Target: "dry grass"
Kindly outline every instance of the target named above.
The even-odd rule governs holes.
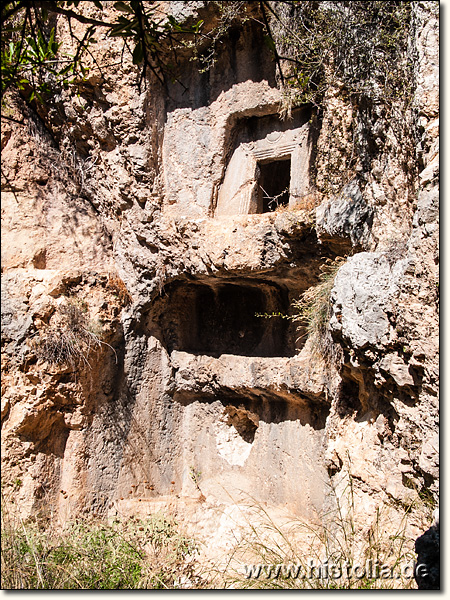
[[[330,498],[334,499],[333,508],[313,522],[296,519],[273,518],[267,509],[251,497],[242,512],[246,525],[240,517],[233,531],[238,543],[215,566],[211,563],[203,564],[195,542],[181,533],[177,524],[172,518],[159,514],[144,518],[132,517],[107,521],[79,519],[62,527],[54,526],[50,521],[36,518],[24,521],[11,501],[17,489],[10,489],[8,501],[2,496],[2,589],[385,589],[417,589],[411,570],[415,559],[414,538],[409,525],[422,518],[424,529],[431,518],[431,508],[419,500],[413,504],[401,507],[383,503],[369,512],[357,503],[351,476],[343,474],[339,486],[339,495],[330,481]],[[379,566],[378,577],[375,570],[358,576],[355,565],[367,566],[367,561]],[[392,570],[393,577],[380,576],[385,565]],[[341,577],[336,576],[335,566],[341,568]],[[350,577],[344,566],[351,565]],[[257,577],[254,567],[261,565]],[[323,571],[323,565],[328,565],[328,571]],[[408,572],[402,569],[409,564]]]
[[[298,204],[297,206],[298,210],[313,211],[321,202],[321,195],[317,192],[313,192],[303,196],[298,200]]]
[[[413,574],[415,558],[414,541],[409,528],[410,522],[416,520],[419,513],[424,524],[431,518],[427,507],[421,504],[401,508],[383,504],[369,513],[357,513],[351,477],[348,477],[347,486],[338,498],[333,486],[330,493],[335,496],[334,509],[312,524],[301,520],[291,520],[282,525],[275,521],[260,504],[255,503],[252,518],[245,533],[230,555],[227,567],[222,574],[224,588],[238,589],[417,589]]]
[[[332,312],[330,298],[335,278],[339,269],[345,262],[347,258],[339,257],[336,260],[325,266],[321,275],[319,284],[311,287],[303,293],[299,299],[293,303],[294,315],[291,319],[299,324],[299,330],[306,330],[303,335],[307,336],[311,341],[311,346],[312,350],[324,358],[327,363],[335,364],[338,360],[340,355],[339,348],[333,341],[328,327]]]
[[[198,570],[196,543],[181,534],[175,521],[159,514],[146,518],[131,518],[104,522],[97,520],[88,521],[79,519],[60,528],[38,519],[23,520],[12,503],[5,500],[2,492],[1,550],[1,589],[12,590],[66,589],[70,590],[93,589],[178,589],[199,587],[200,578],[194,573]]]
[[[297,300],[292,303],[293,315],[288,315],[280,312],[264,313],[255,313],[255,317],[266,318],[282,318],[298,323],[297,330],[299,336],[298,341],[306,336],[310,341],[310,347],[313,354],[323,359],[328,366],[338,364],[342,356],[342,351],[339,345],[334,342],[329,331],[329,322],[332,315],[331,294],[337,272],[347,259],[343,257],[338,257],[333,261],[323,266],[319,284],[309,287]]]
[[[102,331],[98,323],[93,323],[88,319],[87,308],[84,304],[78,304],[72,301],[68,301],[58,307],[52,321],[52,325],[48,325],[40,331],[39,337],[32,339],[30,343],[38,358],[47,362],[51,365],[70,365],[74,370],[83,365],[90,367],[89,358],[92,352],[97,351],[104,345],[111,348],[111,346],[101,339]]]

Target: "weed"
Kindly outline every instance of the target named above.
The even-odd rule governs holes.
[[[200,491],[199,483],[201,476],[201,471],[198,470],[191,466],[189,469],[189,474],[191,479],[198,490]]]
[[[261,318],[267,318],[278,317],[284,319],[292,320],[293,317],[284,313],[277,311],[278,312],[264,313],[255,313],[255,316]]]
[[[287,115],[292,104],[311,102],[319,105],[328,87],[337,84],[343,86],[353,95],[372,94],[381,96],[386,103],[401,98],[411,100],[412,91],[410,86],[411,64],[405,59],[411,19],[411,8],[408,2],[345,3],[337,2],[318,3],[305,1],[300,3],[285,3],[292,6],[281,6],[273,19],[274,36],[280,60],[284,62],[285,93],[284,106]]]
[[[315,209],[321,202],[320,196],[317,191],[312,193],[306,194],[302,196],[297,199],[298,204],[297,209],[306,211],[312,213]]]
[[[299,323],[297,330],[301,335],[299,339],[306,337],[311,340],[311,348],[314,353],[321,356],[327,364],[337,364],[341,358],[340,348],[332,339],[328,326],[331,315],[331,308],[330,297],[336,275],[339,269],[347,259],[343,257],[338,257],[335,261],[324,266],[320,279],[320,283],[307,289],[300,298],[292,303],[294,314],[290,315],[278,311],[269,313],[254,313],[257,318],[278,318],[287,319]]]
[[[182,581],[192,587],[198,584],[194,571],[196,564],[196,546],[194,542],[180,533],[176,522],[159,514],[143,519],[134,518],[109,522],[76,520],[61,529],[35,519],[24,522],[17,512],[13,512],[10,503],[6,502],[2,492],[2,568],[1,577],[2,589],[164,589],[180,587]]]
[[[286,197],[289,197],[289,187],[287,187],[282,191],[278,194],[274,196],[270,196],[266,190],[259,184],[260,191],[261,190],[263,199],[267,204],[269,211],[281,211],[289,206],[286,202]]]

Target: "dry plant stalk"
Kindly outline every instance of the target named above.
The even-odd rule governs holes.
[[[299,329],[304,327],[307,330],[305,334],[312,342],[311,346],[313,351],[322,356],[325,360],[331,364],[336,364],[340,357],[339,348],[334,342],[329,331],[328,325],[332,314],[332,310],[330,298],[335,278],[339,269],[346,261],[346,257],[339,257],[332,263],[324,267],[321,275],[319,284],[311,287],[302,294],[298,301],[294,301],[293,306],[295,313],[292,320],[299,323]]]
[[[86,314],[75,304],[71,302],[58,306],[55,325],[47,326],[38,338],[32,341],[32,345],[38,357],[52,365],[69,365],[74,369],[83,364],[90,368],[89,357],[93,351],[99,350],[103,344],[115,350],[108,343],[102,340],[94,330],[94,325],[88,321]]]

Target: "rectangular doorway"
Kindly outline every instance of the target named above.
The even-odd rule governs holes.
[[[291,159],[290,158],[279,160],[274,160],[262,163],[258,163],[259,171],[258,183],[259,197],[259,208],[258,212],[265,213],[274,211],[281,206],[288,206],[290,193],[291,165]]]

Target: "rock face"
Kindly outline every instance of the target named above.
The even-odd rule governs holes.
[[[133,84],[136,69],[126,57],[121,73],[97,77],[94,69],[76,97],[63,91],[44,116],[52,137],[31,114],[28,127],[9,123],[2,133],[2,169],[13,184],[2,193],[2,339],[3,347],[2,452],[4,480],[21,482],[18,494],[24,513],[53,510],[63,519],[87,512],[105,515],[152,511],[169,505],[199,522],[206,518],[204,539],[218,537],[217,514],[250,500],[307,520],[322,515],[330,502],[329,485],[340,491],[346,475],[352,479],[361,523],[381,503],[408,507],[426,492],[438,497],[438,124],[437,3],[413,2],[414,26],[411,39],[416,58],[415,135],[419,137],[419,174],[412,191],[406,191],[407,169],[393,139],[376,155],[364,176],[343,185],[340,195],[316,194],[330,129],[342,124],[343,101],[338,88],[330,92],[321,127],[308,106],[295,111],[293,121],[280,121],[277,111],[282,98],[275,79],[275,65],[267,51],[254,51],[261,32],[253,21],[237,31],[211,71],[201,76],[189,61],[184,72],[188,93],[174,83],[167,96],[154,80],[140,93]],[[293,300],[321,282],[323,270],[339,257],[347,257],[332,286],[328,332],[341,351],[341,364],[330,364],[316,353],[313,341],[293,320],[274,315],[294,316]],[[120,52],[114,40],[100,38],[96,53],[113,58]],[[203,10],[203,3],[175,3],[170,10]],[[411,536],[420,534],[421,521],[411,516]],[[390,127],[375,114],[373,128]],[[58,34],[68,43],[62,22]]]

